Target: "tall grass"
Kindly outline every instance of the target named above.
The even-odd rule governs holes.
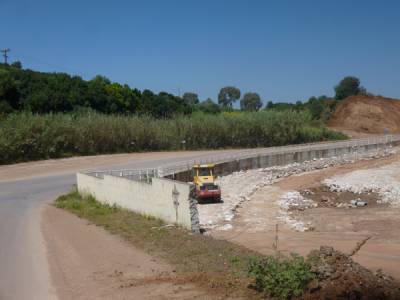
[[[97,113],[73,114],[51,114],[39,115],[27,113],[12,114],[0,120],[0,164],[31,160],[64,157],[74,155],[84,155],[144,151],[187,149],[205,149],[272,146],[345,138],[343,136],[328,130],[320,124],[313,124],[309,113],[288,111],[282,112],[269,112],[264,111],[253,113],[225,113],[218,115],[196,114],[189,116],[178,116],[172,119],[155,119],[144,116],[131,116],[105,115]]]

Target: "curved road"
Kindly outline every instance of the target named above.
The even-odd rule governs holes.
[[[239,150],[225,150],[227,151],[175,152],[144,153],[75,158],[27,163],[5,166],[0,166],[0,300],[49,299],[57,299],[56,293],[52,287],[46,255],[46,249],[41,231],[40,216],[42,206],[53,200],[58,196],[69,191],[75,182],[75,175],[77,171],[95,168],[99,170],[130,168],[154,168],[166,163],[170,163],[203,157],[211,157],[218,153],[235,153]]]

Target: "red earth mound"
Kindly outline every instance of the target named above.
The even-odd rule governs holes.
[[[385,131],[389,133],[400,133],[400,100],[376,96],[359,95],[349,97],[339,103],[328,124],[329,127],[339,130],[348,130],[356,132],[380,134],[384,133]]]

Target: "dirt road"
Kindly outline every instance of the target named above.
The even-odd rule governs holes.
[[[310,222],[315,230],[303,232],[296,231],[281,220],[278,199],[289,192],[307,190],[320,187],[323,180],[336,175],[342,176],[357,170],[375,168],[400,162],[400,155],[393,156],[379,159],[363,161],[306,173],[285,178],[273,184],[261,188],[247,201],[239,208],[231,224],[233,228],[229,230],[211,231],[213,236],[244,245],[252,249],[269,255],[274,252],[273,244],[278,236],[278,249],[286,253],[295,252],[306,254],[312,249],[319,248],[320,245],[328,245],[346,253],[350,253],[358,243],[366,238],[371,237],[358,253],[354,257],[356,261],[373,270],[382,269],[400,280],[400,226],[400,208],[383,205],[371,205],[364,208],[349,209],[333,207],[319,207],[297,212],[297,216],[304,222]],[[276,236],[276,224],[278,224],[278,233]]]

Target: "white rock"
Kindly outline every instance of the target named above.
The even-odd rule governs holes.
[[[231,221],[234,217],[238,208],[243,201],[251,201],[252,195],[264,186],[272,184],[282,178],[312,170],[324,168],[331,166],[347,163],[355,160],[354,154],[347,154],[340,157],[335,157],[308,161],[301,163],[294,163],[283,166],[277,166],[266,168],[236,172],[226,176],[222,176],[217,179],[217,184],[221,185],[222,193],[222,203],[202,205],[198,205],[201,226],[210,228],[214,228],[226,221]],[[336,179],[326,183],[332,191],[342,191],[350,189],[358,193],[366,191],[371,192],[375,192],[378,188],[377,186],[370,184],[367,186],[358,187],[351,184],[346,184],[346,180],[337,181]],[[395,202],[400,200],[400,188],[393,190],[389,189],[395,187],[394,183],[383,189],[379,188],[385,202]],[[392,153],[386,152],[357,154],[357,160],[379,157],[398,152],[399,148],[392,148]],[[303,228],[301,225],[294,222],[293,226],[297,228]],[[364,181],[371,183],[371,178],[363,178]]]

